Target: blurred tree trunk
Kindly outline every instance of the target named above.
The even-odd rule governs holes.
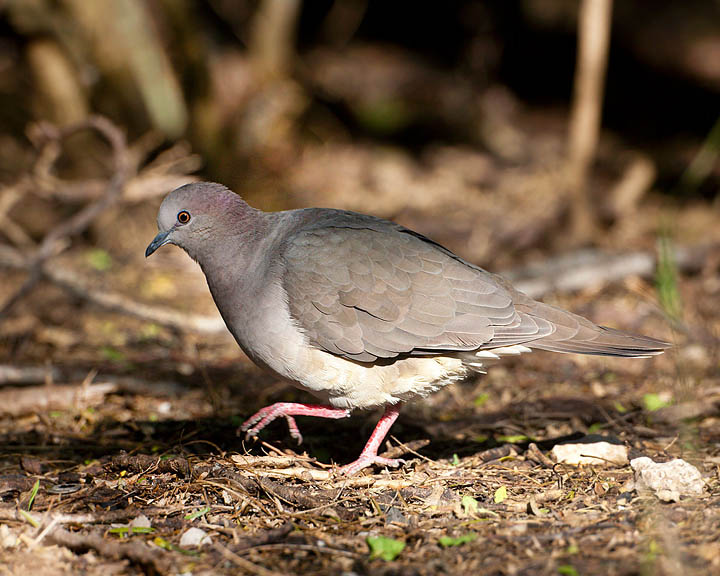
[[[301,86],[292,79],[291,75],[296,53],[296,34],[301,5],[300,0],[262,0],[252,22],[249,46],[249,55],[257,81],[256,91],[246,106],[237,136],[238,149],[245,156],[256,156],[259,150],[266,151],[260,156],[274,161],[286,157],[291,148],[290,144],[294,139],[297,120],[307,104],[307,98]]]
[[[77,72],[69,58],[54,39],[40,38],[30,42],[27,47],[27,57],[33,76],[34,84],[36,91],[33,96],[37,117],[45,118],[56,124],[63,126],[81,121],[88,115],[88,105],[87,98]]]
[[[573,101],[570,119],[568,181],[571,192],[571,237],[577,243],[583,243],[589,240],[595,231],[597,224],[594,212],[594,205],[588,182],[588,176],[594,160],[598,143],[601,120],[604,86],[609,46],[612,14],[612,0],[582,0],[579,13],[578,26],[578,46]]]
[[[298,18],[301,4],[299,0],[263,0],[254,18],[249,48],[251,56],[260,73],[272,77],[282,77],[286,76],[290,68],[295,52],[295,38]]]
[[[93,55],[94,61],[104,76],[112,79],[114,89],[120,91],[126,102],[132,102],[137,94],[152,125],[173,140],[184,134],[188,123],[188,112],[177,75],[166,52],[149,4],[144,0],[114,0],[110,2],[88,2],[84,0],[62,0],[78,29],[82,33],[88,49]]]

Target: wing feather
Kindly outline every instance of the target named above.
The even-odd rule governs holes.
[[[308,217],[287,240],[282,255],[285,267],[284,284],[292,317],[313,346],[355,361],[372,363],[378,359],[391,359],[403,355],[422,355],[483,350],[522,344],[535,348],[555,351],[624,356],[642,356],[661,352],[668,345],[661,341],[601,327],[575,314],[535,301],[514,289],[506,280],[462,260],[438,244],[392,223],[367,216],[338,211],[318,210],[303,213]]]
[[[300,232],[294,236],[285,251],[285,283],[291,314],[312,344],[327,351],[361,362],[406,355],[477,349],[492,340],[497,328],[509,325],[516,315],[510,295],[485,272],[461,261],[440,247],[383,222],[383,229],[331,226]]]

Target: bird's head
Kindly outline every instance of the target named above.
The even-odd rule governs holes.
[[[157,217],[158,233],[146,249],[145,256],[148,257],[165,244],[173,244],[182,248],[195,259],[201,256],[203,247],[213,242],[234,228],[233,224],[241,221],[244,214],[253,210],[236,194],[220,184],[205,182],[198,182],[185,185],[174,190],[162,201]]]

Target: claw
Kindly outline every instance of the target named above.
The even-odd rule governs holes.
[[[351,476],[363,469],[376,464],[395,468],[405,464],[406,461],[402,459],[390,459],[379,456],[367,455],[362,455],[357,460],[340,468],[338,473]]]
[[[357,460],[347,465],[340,468],[339,472],[348,476],[353,475],[359,471],[374,464],[378,464],[393,467],[397,467],[404,463],[405,460],[384,458],[378,455],[378,450],[381,443],[397,418],[400,410],[399,406],[388,406],[383,415],[377,424],[362,452]]]
[[[238,431],[245,432],[246,439],[256,436],[264,428],[275,419],[282,416],[286,419],[290,435],[300,444],[304,440],[293,416],[312,416],[335,419],[344,418],[350,416],[350,411],[346,409],[296,403],[285,403],[281,402],[263,408],[242,424]],[[388,406],[384,414],[376,426],[360,456],[357,460],[339,469],[340,473],[350,476],[365,468],[375,464],[391,467],[397,467],[405,462],[401,459],[391,459],[378,456],[378,448],[399,415],[400,406]]]
[[[336,419],[350,416],[350,411],[345,409],[297,403],[286,403],[280,402],[263,408],[248,419],[241,425],[238,432],[245,432],[245,439],[257,436],[259,432],[274,420],[282,415],[287,421],[290,435],[300,444],[304,441],[293,415],[313,416]]]

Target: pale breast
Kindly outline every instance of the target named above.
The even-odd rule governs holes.
[[[296,386],[309,392],[333,406],[352,409],[367,409],[423,397],[442,387],[465,377],[470,370],[459,357],[409,357],[385,364],[370,364],[354,362],[313,347],[291,317],[282,289],[279,285],[270,285],[261,303],[249,314],[245,314],[245,322],[234,330],[236,339],[245,352],[257,363],[270,369]]]

